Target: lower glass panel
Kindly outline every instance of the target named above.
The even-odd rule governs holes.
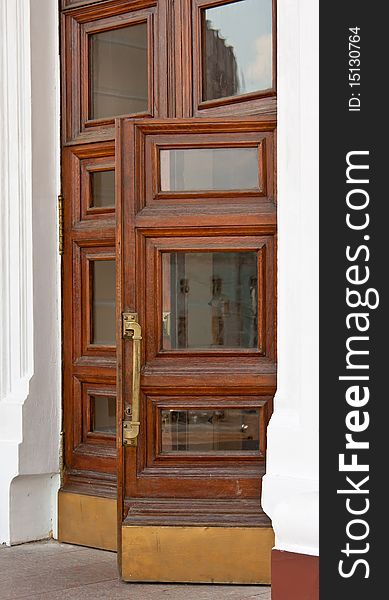
[[[252,251],[232,252],[207,252],[183,252],[163,253],[163,349],[201,349],[236,348],[243,349],[258,348],[258,300],[257,253]]]
[[[91,431],[98,433],[102,433],[110,435],[116,435],[116,397],[97,395],[95,396],[91,396]]]
[[[202,409],[188,410],[179,410],[167,409],[161,411],[162,432],[162,453],[172,453],[177,452],[198,453],[238,451],[259,451],[260,423],[258,408],[253,409],[229,408],[228,409],[206,410]]]

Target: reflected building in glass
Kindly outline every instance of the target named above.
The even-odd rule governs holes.
[[[233,47],[228,44],[221,34],[219,30],[214,28],[211,20],[205,19],[205,47],[206,51],[205,60],[205,65],[206,71],[204,85],[204,100],[208,100],[232,96],[236,95],[240,93],[240,85],[238,73],[238,67]]]
[[[169,316],[169,331],[163,326],[163,350],[181,349],[250,348],[255,350],[258,346],[258,261],[256,252],[209,252],[183,252],[165,253],[163,257],[163,314]]]

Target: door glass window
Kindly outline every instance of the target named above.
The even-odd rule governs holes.
[[[272,0],[242,0],[237,2],[230,3],[204,9],[202,23],[203,46],[204,50],[203,61],[203,100],[211,100],[234,96],[268,89],[272,87]]]
[[[194,191],[217,190],[221,191],[228,190],[254,190],[259,188],[259,176],[258,153],[257,147],[247,147],[245,148],[198,148],[166,149],[160,151],[160,171],[161,191]]]
[[[169,252],[163,254],[163,349],[207,349],[211,350],[233,348],[248,349],[258,347],[258,300],[257,253],[252,251],[232,252],[209,252]]]
[[[205,409],[185,410],[161,410],[162,434],[162,452],[169,453],[179,452],[196,453],[204,453],[222,451],[259,451],[259,409],[236,408],[232,409],[221,408],[209,410]]]
[[[91,200],[93,208],[106,208],[115,206],[115,174],[114,170],[108,170],[106,171],[98,171],[91,173]]]
[[[96,119],[112,117],[116,115],[145,112],[148,107],[148,63],[147,40],[147,23],[142,23],[90,35],[90,119]]]
[[[93,290],[92,311],[92,343],[100,345],[115,345],[115,325],[116,321],[115,310],[116,276],[115,267],[115,260],[94,260],[92,274],[93,281],[92,290]]]
[[[91,429],[93,432],[111,435],[116,435],[116,398],[114,397],[102,395],[91,396],[91,410],[92,414],[91,425]]]

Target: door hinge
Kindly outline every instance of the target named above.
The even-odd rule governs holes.
[[[64,222],[63,207],[63,196],[61,193],[58,197],[58,235],[59,245],[58,249],[60,255],[63,255],[64,249],[64,225],[63,220]]]

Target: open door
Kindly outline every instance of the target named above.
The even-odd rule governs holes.
[[[117,224],[118,478],[118,552],[121,577],[127,581],[270,583],[270,555],[274,540],[270,521],[261,509],[261,482],[265,469],[266,433],[275,387],[275,249],[276,215],[274,197],[274,137],[275,121],[271,119],[200,119],[117,119],[116,124],[117,153],[116,168]]]

